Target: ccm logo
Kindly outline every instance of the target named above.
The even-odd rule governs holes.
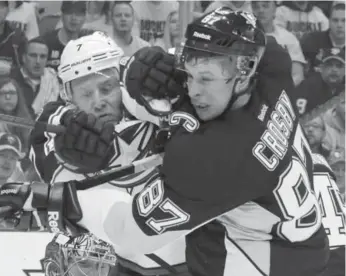
[[[209,35],[201,33],[195,31],[193,35],[195,37],[196,37],[207,40],[211,40],[211,35]]]
[[[60,212],[52,211],[48,211],[48,224],[50,228],[50,231],[55,233],[59,233],[60,231],[58,227],[59,213]]]
[[[17,189],[9,189],[1,191],[0,195],[16,194],[18,191]]]

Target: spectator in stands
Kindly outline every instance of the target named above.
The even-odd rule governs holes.
[[[327,18],[329,18],[330,14],[331,6],[336,2],[338,1],[311,1],[314,2],[314,5],[320,8]]]
[[[36,5],[37,4],[39,12],[39,18],[42,19],[43,17],[50,16],[58,15],[60,12],[61,5],[61,1],[37,1]]]
[[[36,117],[46,103],[50,101],[56,101],[59,96],[59,82],[55,71],[51,68],[47,68],[48,46],[42,38],[38,37],[29,41],[24,48],[22,58],[22,66],[12,71],[11,77],[17,81],[24,96],[26,104],[31,113],[32,117]]]
[[[90,31],[85,30],[81,29],[85,21],[86,15],[86,1],[63,1],[61,6],[62,18],[62,28],[48,32],[42,37],[45,41],[49,48],[48,61],[47,65],[55,69],[59,66],[60,62],[60,57],[63,50],[65,46],[69,41],[90,33]]]
[[[343,99],[338,103],[336,104],[334,108],[333,108],[328,111],[327,112],[324,117],[326,123],[331,129],[335,131],[335,134],[333,135],[336,140],[337,145],[336,146],[344,149],[345,147],[345,99]]]
[[[111,23],[109,19],[111,4],[113,3],[106,1],[88,1],[87,4],[87,11],[86,20],[83,26],[83,28],[97,31],[102,31],[110,35],[111,35],[112,31],[112,27]],[[114,1],[114,3],[118,2],[119,1]]]
[[[135,22],[133,30],[133,35],[139,35],[143,39],[153,45],[157,39],[162,39],[164,34],[165,26],[168,15],[173,11],[178,10],[179,6],[178,1],[132,1],[131,4],[134,10],[135,18]]]
[[[307,1],[283,1],[282,5],[277,8],[276,15],[276,23],[291,32],[299,39],[305,34],[309,33],[313,31],[324,31],[328,29],[329,25],[328,20],[320,8],[316,7],[313,2]]]
[[[274,20],[276,11],[276,3],[273,1],[252,1],[251,4],[253,13],[258,19],[262,25],[265,32],[267,36],[273,36],[280,45],[287,50],[289,54],[292,61],[292,78],[296,86],[304,79],[304,69],[305,59],[303,54],[298,40],[293,34],[282,27],[275,24]]]
[[[16,173],[16,169],[18,169],[18,161],[25,156],[22,151],[20,139],[16,136],[5,132],[0,132],[0,186],[7,182],[13,182],[18,181],[18,176]]]
[[[85,22],[83,26],[84,29],[86,29],[105,32],[106,34],[111,35],[112,33],[112,26],[110,18],[111,14],[110,13],[112,4],[118,2],[118,1],[111,2],[105,1],[87,1],[86,17]],[[60,19],[56,26],[56,30],[62,27],[62,23]]]
[[[148,42],[142,39],[138,36],[132,34],[132,30],[134,22],[134,12],[132,7],[130,3],[125,1],[118,1],[113,3],[112,12],[113,31],[110,36],[113,38],[117,45],[123,49],[125,56],[131,56],[138,50],[143,47],[150,46]]]
[[[10,24],[13,29],[19,28],[25,35],[28,40],[32,39],[39,36],[39,31],[36,13],[36,3],[32,2],[22,1],[13,1],[16,7],[8,13],[6,19]]]
[[[336,184],[337,184],[342,197],[345,202],[345,154],[344,150],[337,150],[332,153],[330,158],[329,159],[329,164],[335,174],[336,178]]]
[[[330,154],[335,146],[332,141],[332,138],[328,132],[328,128],[326,128],[326,125],[322,116],[318,116],[318,117],[306,123],[303,127],[305,131],[309,144],[313,153],[317,153],[322,155],[327,159],[329,158]]]
[[[17,82],[13,79],[3,76],[0,79],[0,113],[4,114],[18,117],[23,118],[31,118],[31,115],[27,107],[21,90]],[[29,130],[24,128],[15,126],[0,122],[0,131],[5,132],[11,133],[19,137],[23,146],[23,152],[27,152],[29,147],[28,145],[29,139]]]
[[[204,13],[208,13],[220,7],[225,6],[226,6],[235,11],[240,10],[251,12],[252,12],[251,7],[251,1],[222,1],[216,0],[209,5],[204,12]]]
[[[172,11],[168,16],[165,26],[164,34],[163,39],[157,40],[155,44],[153,45],[158,46],[159,46],[166,50],[167,51],[172,48],[176,47],[179,42],[179,20],[178,15],[179,17],[178,11]]]
[[[333,48],[331,49],[324,49],[322,59],[321,72],[315,72],[311,74],[299,85],[291,93],[300,114],[301,115],[311,111],[314,108],[324,103],[334,95],[339,93],[344,90],[345,68],[345,51],[337,48]]]
[[[18,48],[26,41],[25,36],[19,29],[15,30],[11,28],[9,24],[6,20],[9,10],[8,5],[8,1],[0,1],[0,75],[8,75],[10,72],[12,67],[19,64],[19,57]]]
[[[322,49],[333,48],[345,48],[345,3],[335,2],[337,3],[333,4],[330,12],[329,23],[329,29],[325,31],[318,31],[306,34],[301,40],[301,46],[306,59],[308,63],[309,67],[308,69],[310,73],[319,70],[318,66],[320,65],[321,59],[320,61]]]

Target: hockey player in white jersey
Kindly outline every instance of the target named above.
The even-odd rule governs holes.
[[[96,167],[92,171],[84,169],[83,162],[93,162],[98,157],[93,154],[110,157],[108,169],[126,165],[136,160],[146,157],[152,153],[157,126],[151,123],[127,119],[124,115],[119,75],[119,64],[124,52],[109,38],[100,32],[96,32],[92,35],[86,36],[68,43],[62,54],[59,75],[63,83],[64,89],[62,93],[63,102],[53,102],[48,104],[38,118],[39,121],[55,124],[62,124],[74,130],[79,135],[84,136],[78,125],[81,121],[90,123],[90,127],[101,130],[96,135],[103,137],[104,144],[94,142],[94,137],[86,136],[84,142],[90,144],[90,151],[88,155],[83,154],[81,163],[69,162],[79,154],[78,149],[79,145],[74,143],[73,137],[66,135],[57,135],[47,132],[43,133],[37,130],[32,132],[33,145],[31,155],[38,172],[46,183],[52,183],[73,180],[81,180],[102,172]],[[124,253],[118,252],[118,264],[116,275],[160,275],[185,271],[184,260],[185,241],[182,239],[173,245],[148,256]],[[154,167],[150,170],[104,184],[111,189],[118,189],[126,193],[133,195],[141,191],[145,183],[155,171]],[[111,185],[114,184],[118,186],[133,184],[134,188],[128,189],[122,189]],[[70,145],[69,151],[60,152],[61,144]],[[112,147],[106,147],[107,142],[115,137],[114,132],[116,136]],[[48,246],[55,248],[54,242]],[[53,259],[48,257],[48,264]],[[100,124],[97,128],[94,124]]]

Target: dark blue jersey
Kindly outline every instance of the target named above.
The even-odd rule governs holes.
[[[254,91],[251,100],[244,108],[231,111],[221,118],[204,123],[186,112],[174,112],[170,119],[171,123],[181,125],[165,147],[165,155],[161,175],[153,179],[141,193],[133,201],[132,210],[135,222],[143,233],[140,237],[143,248],[148,243],[162,242],[163,236],[168,240],[185,234],[187,244],[186,255],[188,267],[195,276],[254,275],[286,276],[297,275],[320,275],[325,268],[329,256],[328,242],[325,232],[321,225],[322,217],[318,202],[312,190],[313,168],[310,148],[298,120],[298,115],[286,92],[282,90],[278,93],[266,94],[261,91]]]

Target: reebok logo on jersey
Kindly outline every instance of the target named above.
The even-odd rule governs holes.
[[[263,103],[260,113],[257,118],[261,121],[263,122],[268,109],[268,106],[264,104]]]
[[[196,37],[207,40],[211,40],[211,35],[209,35],[201,33],[195,31],[193,35],[195,37]]]
[[[59,212],[55,211],[48,211],[48,224],[51,232],[57,233],[61,232],[60,231],[58,227],[59,216]]]

